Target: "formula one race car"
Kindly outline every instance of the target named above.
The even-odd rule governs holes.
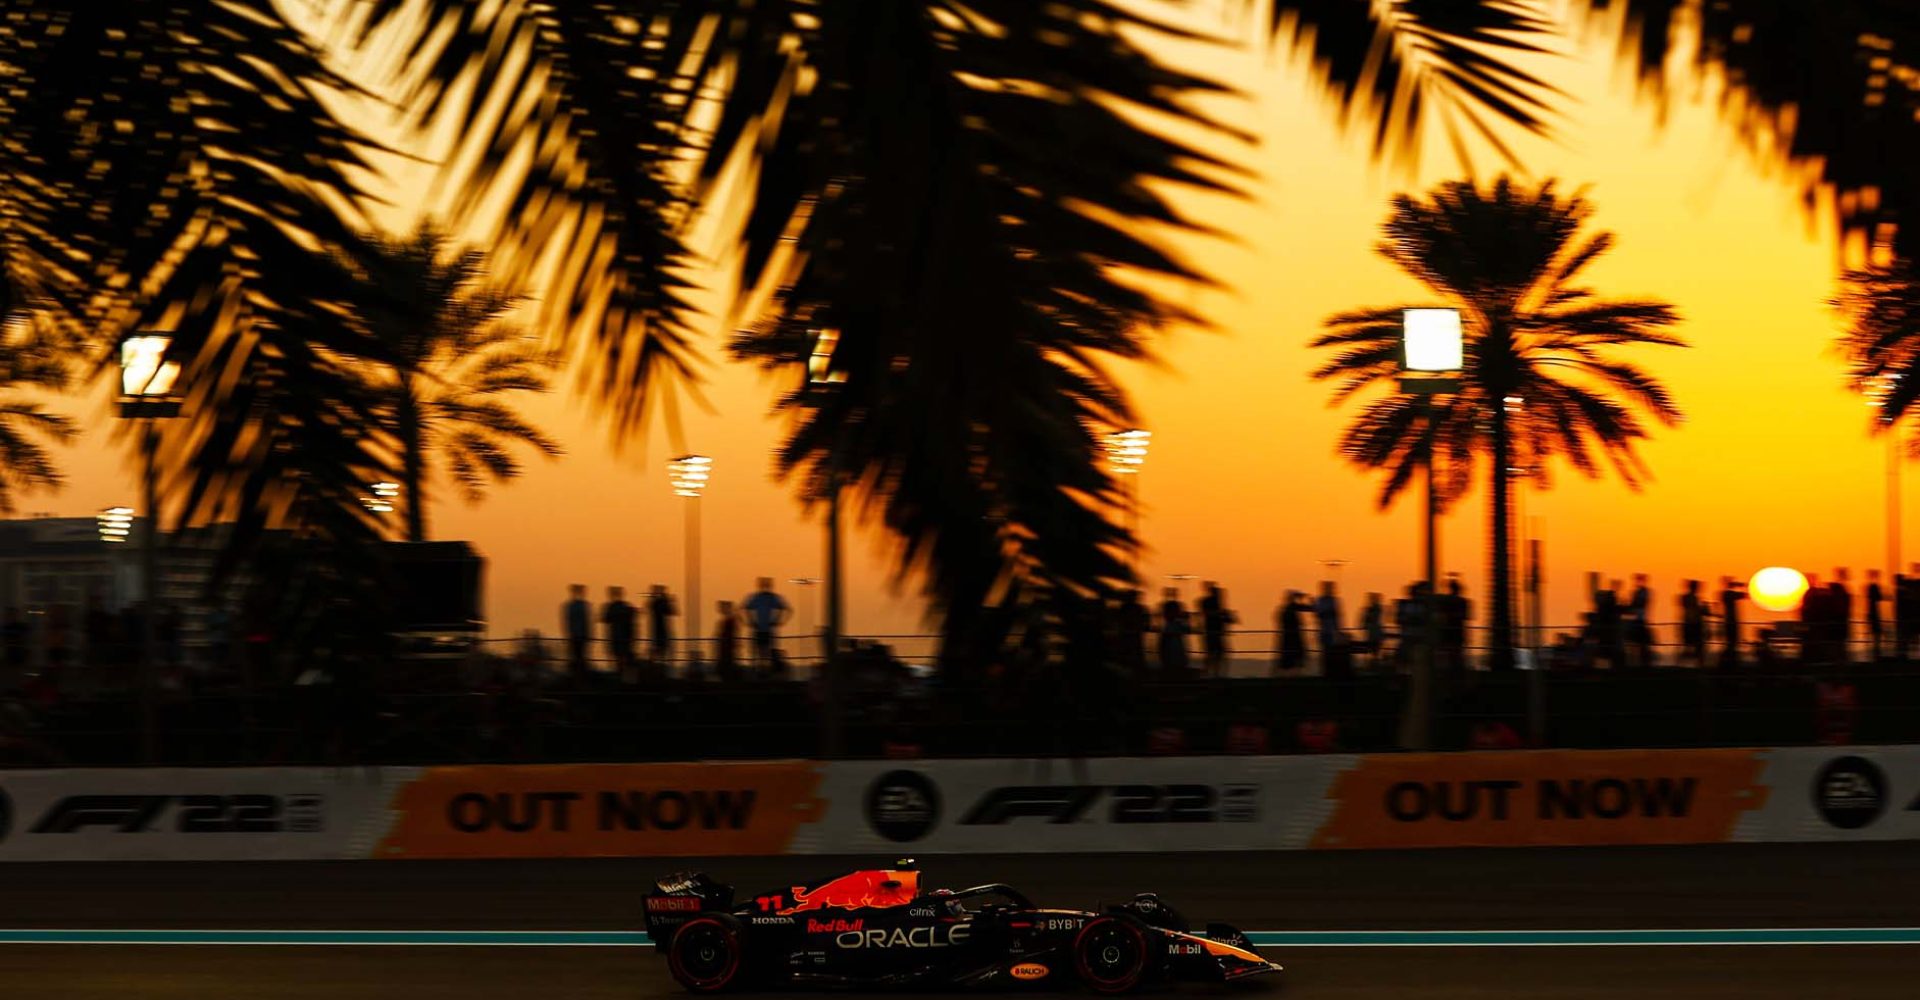
[[[1176,912],[1150,893],[1095,911],[1038,908],[1010,885],[992,884],[963,889],[923,891],[911,860],[890,869],[856,871],[808,885],[760,895],[736,905],[733,888],[693,872],[664,878],[645,900],[646,927],[676,980],[695,993],[783,984],[855,987],[1058,985],[1077,981],[1098,993],[1121,994],[1149,982],[1172,980],[1228,981],[1280,971],[1281,966],[1262,959],[1239,930],[1217,923],[1196,934]]]

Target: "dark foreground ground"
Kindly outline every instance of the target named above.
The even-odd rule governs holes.
[[[1704,928],[1920,925],[1920,848],[1902,843],[1633,849],[1169,856],[1039,856],[924,859],[925,878],[938,885],[1008,880],[1043,903],[1085,906],[1143,889],[1157,890],[1194,918],[1230,921],[1250,930],[1313,929]],[[636,929],[637,896],[658,873],[695,865],[751,891],[874,859],[737,859],[712,861],[410,862],[0,866],[0,925],[15,928],[381,929]],[[620,948],[252,947],[0,946],[0,997],[537,999],[660,998],[680,995],[651,950]],[[1286,948],[1270,952],[1290,969],[1275,993],[1236,988],[1235,997],[1372,998],[1902,998],[1920,997],[1920,946],[1794,947]]]

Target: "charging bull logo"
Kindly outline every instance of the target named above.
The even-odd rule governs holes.
[[[857,872],[833,879],[810,890],[799,886],[792,887],[793,905],[778,912],[788,914],[830,908],[854,909],[872,907],[890,907],[906,905],[917,896],[918,871],[873,870]]]

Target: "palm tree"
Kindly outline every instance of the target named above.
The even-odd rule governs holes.
[[[1875,432],[1892,430],[1913,413],[1920,396],[1920,268],[1911,258],[1897,257],[1875,266],[1850,271],[1844,276],[1842,292],[1834,304],[1849,322],[1840,342],[1857,384],[1868,390],[1877,404]]]
[[[452,248],[446,235],[425,224],[405,238],[370,237],[356,271],[364,291],[356,302],[356,314],[377,349],[375,392],[399,445],[407,541],[426,541],[426,511],[435,456],[471,503],[483,498],[487,482],[503,483],[517,476],[521,468],[512,451],[523,446],[550,457],[561,455],[561,447],[518,415],[507,400],[519,392],[545,392],[556,362],[552,354],[536,347],[530,335],[506,319],[525,299],[488,282],[484,253]]]
[[[1503,177],[1485,188],[1464,180],[1443,184],[1424,197],[1396,196],[1377,251],[1447,305],[1460,309],[1467,339],[1464,368],[1456,392],[1433,401],[1396,393],[1367,404],[1341,438],[1340,451],[1354,464],[1387,472],[1378,502],[1386,508],[1427,462],[1432,462],[1443,502],[1465,494],[1478,462],[1487,462],[1492,526],[1492,666],[1511,667],[1513,646],[1510,502],[1512,472],[1519,463],[1535,467],[1543,481],[1549,461],[1558,456],[1589,477],[1600,475],[1603,460],[1636,489],[1646,472],[1633,447],[1648,434],[1640,413],[1671,426],[1682,417],[1665,387],[1644,369],[1611,356],[1610,348],[1623,345],[1685,346],[1669,331],[1680,319],[1664,302],[1601,299],[1577,281],[1585,269],[1614,245],[1611,233],[1583,234],[1593,209],[1581,195],[1561,196],[1551,181],[1530,189]],[[1392,386],[1401,369],[1402,306],[1359,310],[1334,316],[1312,346],[1340,351],[1311,375],[1336,382],[1336,403],[1370,387]]]
[[[0,315],[28,315],[56,346],[79,345],[101,360],[128,329],[155,328],[171,331],[187,407],[162,434],[163,485],[183,521],[233,521],[230,566],[271,526],[293,527],[350,541],[370,540],[376,524],[357,501],[370,477],[385,478],[385,434],[354,399],[353,360],[369,348],[342,319],[349,289],[323,273],[326,254],[350,242],[361,194],[352,177],[373,145],[333,117],[319,94],[357,89],[326,67],[319,50],[286,20],[275,0],[185,4],[169,0],[36,0],[10,6],[0,24]]]
[[[13,513],[18,493],[57,489],[64,480],[43,442],[66,444],[78,435],[70,418],[50,412],[30,395],[62,391],[68,386],[70,352],[27,322],[0,323],[0,385],[12,390],[26,390],[28,395],[0,395],[0,512]]]
[[[1786,176],[1804,180],[1795,194],[1808,207],[1835,204],[1841,236],[1852,245],[1891,245],[1906,257],[1920,256],[1920,228],[1901,223],[1920,212],[1920,185],[1915,184],[1911,166],[1920,156],[1920,20],[1907,5],[1876,0],[1824,0],[1816,5],[1792,0],[1584,0],[1597,19],[1618,18],[1621,56],[1640,74],[1643,93],[1657,103],[1693,97],[1702,83],[1723,84],[1720,107],[1731,125],[1763,162],[1787,168]],[[1676,74],[1673,67],[1691,64],[1691,74]]]
[[[1187,30],[1106,0],[900,0],[611,0],[599,3],[373,0],[362,27],[401,54],[401,101],[435,118],[457,118],[475,142],[477,168],[457,180],[480,192],[525,148],[536,150],[494,252],[516,278],[559,238],[566,262],[547,317],[589,344],[600,374],[596,387],[622,433],[638,428],[664,381],[688,376],[692,317],[683,293],[687,220],[739,201],[739,153],[751,166],[745,222],[721,258],[739,260],[743,304],[772,291],[772,308],[748,320],[734,350],[787,375],[798,388],[780,402],[796,419],[779,461],[810,501],[846,487],[900,542],[900,573],[918,572],[951,637],[982,608],[1036,589],[1094,590],[1128,576],[1120,493],[1100,466],[1092,425],[1133,424],[1129,402],[1104,365],[1149,354],[1155,328],[1192,317],[1154,288],[1202,280],[1150,234],[1191,227],[1159,193],[1167,185],[1227,188],[1236,171],[1194,144],[1148,129],[1122,107],[1160,114],[1235,141],[1193,105],[1219,85],[1158,63],[1136,38],[1194,38]],[[1502,64],[1545,28],[1520,3],[1397,0],[1384,4],[1277,3],[1272,28],[1305,56],[1346,123],[1376,131],[1382,151],[1403,151],[1430,107],[1538,128],[1545,87]],[[822,330],[834,332],[836,382],[813,384],[804,375]],[[493,104],[458,91],[461,79],[494,80],[492,95],[538,91],[541,99]]]

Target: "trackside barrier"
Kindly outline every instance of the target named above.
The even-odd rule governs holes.
[[[351,859],[369,857],[389,825],[389,801],[419,775],[411,768],[359,769],[248,768],[244,769],[149,769],[0,771],[0,861],[107,860]]]
[[[1215,851],[1920,839],[1920,746],[1756,750],[1572,751],[1325,756],[709,763],[353,769],[169,769],[0,772],[0,861],[444,858]]]

